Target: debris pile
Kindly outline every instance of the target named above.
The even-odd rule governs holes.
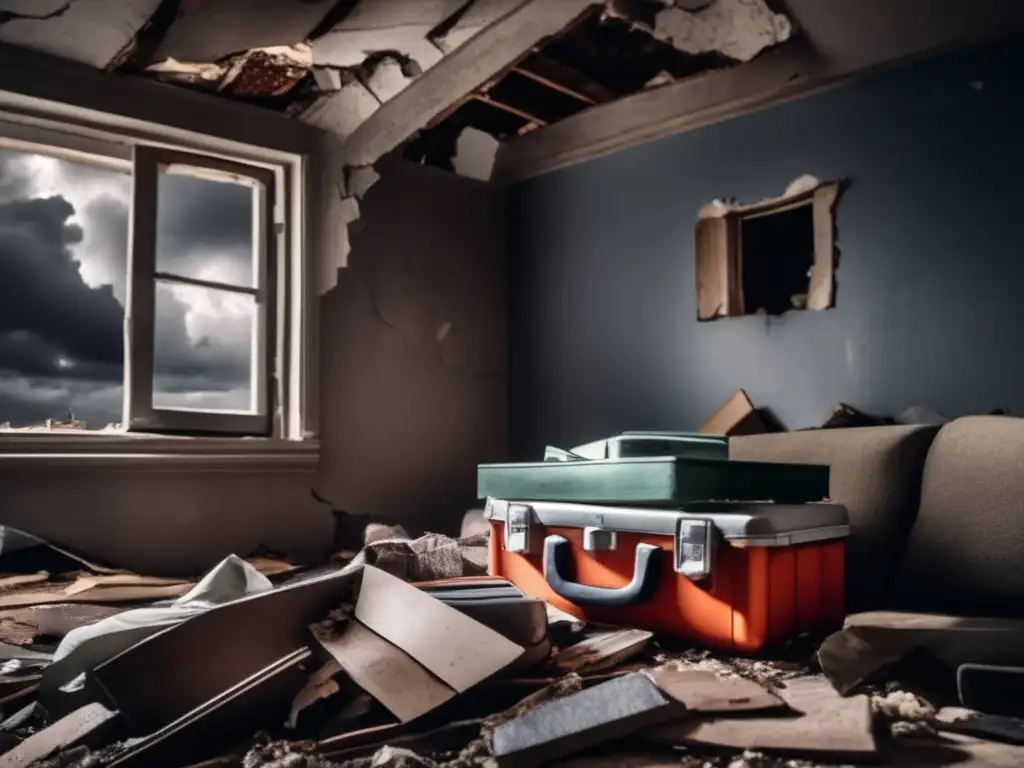
[[[410,541],[400,530],[373,528],[361,553],[337,555],[328,566],[298,566],[278,556],[229,557],[197,581],[150,577],[109,568],[13,529],[0,529],[0,707],[0,767],[97,767],[451,768],[541,766],[696,766],[731,768],[867,763],[899,754],[919,765],[946,765],[934,755],[1024,765],[1024,748],[1009,746],[1008,726],[945,708],[874,673],[924,643],[950,657],[950,632],[967,633],[960,622],[902,625],[889,613],[886,626],[861,620],[829,640],[819,662],[816,643],[804,637],[773,659],[733,658],[681,646],[642,630],[588,625],[486,573],[487,534],[456,540],[433,534]],[[977,631],[1021,638],[1022,629],[1004,622]],[[874,663],[854,656],[874,645]]]

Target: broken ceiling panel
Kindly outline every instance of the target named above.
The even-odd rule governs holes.
[[[87,2],[72,0],[0,0],[0,42],[6,43],[80,62],[100,69],[104,68],[134,41],[136,35],[149,19],[159,4],[159,0],[91,0]]]
[[[338,2],[338,0],[215,0],[182,0],[178,13],[155,51],[152,61],[157,62],[169,58],[190,62],[215,62],[229,55],[253,49],[274,46],[289,46],[305,42],[316,27]]]
[[[266,106],[274,106],[266,101],[289,94],[310,72],[312,64],[311,48],[305,43],[292,46],[283,46],[254,49],[210,63],[180,62],[172,58],[163,60],[146,68],[145,72],[167,82],[202,87],[236,97],[241,100],[264,102]]]
[[[344,138],[348,136],[380,107],[380,101],[356,79],[351,78],[342,84],[341,90],[326,97],[322,97],[301,113],[300,119],[304,122]]]
[[[611,4],[596,4],[567,28],[534,46],[503,72],[437,117],[407,148],[407,158],[458,170],[459,164],[451,162],[457,137],[475,129],[502,141],[541,129],[597,105],[604,104],[645,89],[667,84],[718,68],[737,65],[736,60],[712,49],[698,54],[685,52],[652,34],[650,28],[664,6],[644,0],[618,0]],[[484,6],[473,3],[452,29],[472,21],[474,10]]]
[[[459,47],[484,28],[497,21],[517,7],[523,4],[523,0],[472,0],[464,5],[465,9],[448,28],[437,30],[433,36],[433,41],[446,55]]]
[[[670,42],[681,51],[692,54],[718,53],[739,61],[748,61],[767,48],[785,41],[793,35],[792,23],[785,15],[773,12],[764,0],[715,0],[706,7],[693,12],[677,7],[669,7],[657,13],[653,30],[656,37]]]
[[[313,42],[314,60],[317,65],[352,67],[360,65],[367,57],[377,53],[391,52],[410,59],[424,72],[443,58],[443,52],[430,39],[430,34],[461,9],[466,0],[360,0],[340,22]]]

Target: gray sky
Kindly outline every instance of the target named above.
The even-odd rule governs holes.
[[[65,415],[69,409],[95,429],[122,419],[123,325],[131,176],[94,166],[0,149],[0,289],[5,295],[0,298],[0,420],[22,425]],[[157,284],[155,401],[157,406],[221,409],[248,409],[251,332],[254,305],[251,297],[190,287]],[[162,271],[235,284],[251,285],[251,191],[243,186],[170,174],[159,177],[157,268]]]

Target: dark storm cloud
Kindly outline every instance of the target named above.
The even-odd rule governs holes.
[[[60,353],[78,362],[118,365],[123,357],[122,331],[123,311],[110,286],[91,288],[83,281],[78,265],[73,259],[69,247],[81,241],[82,233],[80,227],[67,223],[74,211],[70,203],[59,197],[0,202],[0,288],[4,294],[0,307],[0,332],[26,332],[52,343]]]
[[[158,200],[158,270],[194,277],[204,257],[212,251],[226,258],[227,280],[248,283],[252,272],[252,190],[245,186],[176,174],[165,173],[159,177]]]
[[[72,249],[83,240],[83,229],[71,221],[75,209],[64,197],[26,198],[32,182],[20,176],[10,154],[0,151],[0,420],[28,423],[59,415],[69,409],[97,426],[120,419],[120,383],[123,367],[123,289],[127,254],[128,207],[112,195],[91,200],[78,218],[87,229],[90,257],[105,259],[108,273],[121,283],[116,290],[110,285],[91,287],[84,281]],[[156,390],[164,392],[228,392],[249,384],[249,345],[239,342],[238,325],[213,323],[207,336],[192,341],[186,329],[187,305],[164,292],[157,306],[156,343]],[[206,183],[186,189],[174,184],[162,190],[165,203],[161,210],[160,231],[174,247],[168,251],[183,263],[196,255],[197,245],[220,249],[234,246],[242,252],[249,241],[238,236],[248,225],[239,214],[238,193],[226,185]],[[222,338],[223,327],[236,331],[235,338]],[[108,173],[100,169],[87,169],[86,175]],[[66,162],[62,170],[81,168]]]

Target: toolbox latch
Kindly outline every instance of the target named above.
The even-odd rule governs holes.
[[[531,505],[511,503],[508,507],[504,528],[505,551],[514,553],[527,554],[539,554],[541,548],[540,542],[536,540],[538,534],[535,513]]]
[[[593,526],[588,526],[583,529],[583,549],[586,551],[611,551],[616,549],[617,545],[617,535],[615,531]]]
[[[714,551],[715,533],[714,523],[707,519],[681,518],[677,520],[674,551],[675,557],[675,571],[694,581],[703,580],[711,575]]]

